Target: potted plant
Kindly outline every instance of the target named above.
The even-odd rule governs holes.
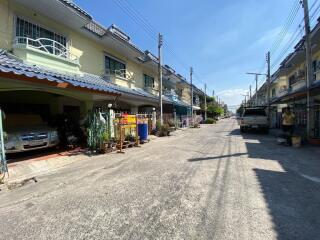
[[[105,131],[102,135],[102,143],[100,147],[100,152],[104,154],[105,153],[108,151],[106,150],[110,148],[109,135],[107,131]]]

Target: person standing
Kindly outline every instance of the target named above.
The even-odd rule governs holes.
[[[292,135],[294,130],[295,116],[291,111],[290,107],[287,107],[282,115],[282,128],[285,133],[290,133],[288,134]]]

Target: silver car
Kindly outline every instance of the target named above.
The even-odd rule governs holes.
[[[50,127],[45,123],[44,123],[39,115],[31,114],[6,114],[4,121],[4,129],[5,149],[6,153],[12,153],[23,152],[33,150],[46,148],[53,147],[59,144],[58,132],[54,129]]]

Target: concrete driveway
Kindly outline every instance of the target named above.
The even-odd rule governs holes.
[[[174,136],[158,139],[140,148],[129,149],[124,155],[114,154],[94,157],[74,163],[53,173],[38,177],[38,182],[32,182],[13,190],[4,190],[0,192],[1,239],[184,239],[291,239],[320,239],[320,150],[315,147],[306,147],[299,149],[277,145],[275,139],[266,135],[252,134],[240,135],[236,120],[223,120],[215,125],[175,132]]]

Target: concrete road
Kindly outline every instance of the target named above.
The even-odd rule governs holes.
[[[179,239],[269,239],[309,239],[320,239],[320,169],[319,148],[307,147],[297,149],[277,145],[274,138],[257,134],[249,134],[241,135],[235,120],[224,120],[215,125],[175,132],[174,136],[154,140],[140,148],[130,149],[124,155],[111,154],[77,162],[53,173],[37,178],[38,183],[30,183],[13,190],[1,190],[0,195],[0,239]]]

